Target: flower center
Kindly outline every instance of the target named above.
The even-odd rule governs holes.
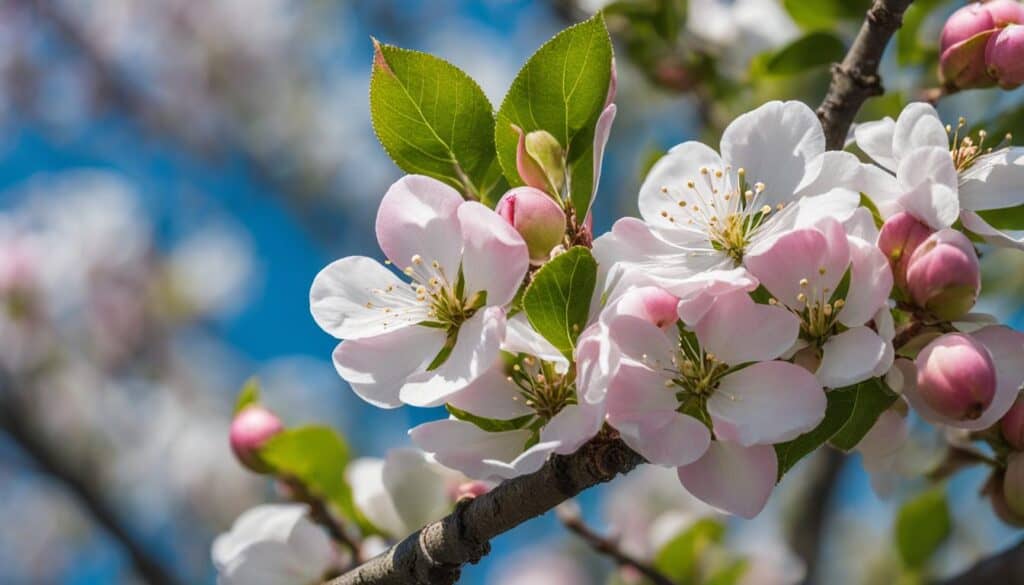
[[[945,129],[950,138],[950,150],[956,170],[961,173],[969,168],[982,156],[1008,146],[1012,139],[1012,134],[1007,133],[1001,142],[994,146],[986,147],[984,143],[987,137],[987,132],[983,129],[978,131],[976,140],[969,135],[965,129],[967,120],[961,116],[955,129],[950,125],[946,125]]]
[[[834,332],[837,325],[837,318],[840,311],[845,305],[845,298],[849,286],[850,272],[848,269],[843,278],[835,291],[826,286],[819,286],[817,279],[801,278],[798,283],[800,291],[797,295],[796,304],[801,308],[797,309],[787,303],[783,305],[800,320],[801,336],[804,340],[821,343]],[[818,271],[818,277],[826,276],[826,268],[822,267]],[[769,304],[778,306],[778,300],[771,298]]]
[[[725,254],[738,266],[741,262],[745,251],[753,236],[762,226],[773,211],[783,209],[784,205],[780,203],[774,208],[764,202],[765,184],[758,182],[753,184],[753,188],[748,188],[744,169],[740,168],[733,175],[731,166],[727,165],[719,170],[701,166],[698,178],[687,180],[683,189],[664,185],[659,191],[674,203],[672,211],[662,209],[661,216],[671,223],[686,229],[696,229],[706,234],[710,249],[705,253],[714,254]]]
[[[479,292],[469,299],[465,299],[464,282],[461,270],[454,282],[445,273],[444,267],[436,260],[427,263],[418,253],[411,258],[411,263],[403,272],[417,283],[415,289],[417,302],[426,304],[430,307],[427,312],[429,320],[426,325],[449,329],[458,327],[475,314],[476,311],[486,303],[486,292]]]
[[[519,388],[521,397],[527,406],[533,409],[544,424],[555,416],[566,406],[576,403],[576,388],[569,375],[557,373],[554,364],[529,355],[521,354],[515,358],[508,380]]]

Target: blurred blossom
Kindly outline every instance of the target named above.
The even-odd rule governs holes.
[[[225,226],[207,226],[192,233],[172,251],[168,264],[170,285],[190,312],[205,314],[220,314],[240,310],[250,291],[251,278],[255,269],[253,255],[250,244],[238,229]]]
[[[800,31],[784,9],[780,0],[690,0],[688,4],[687,27],[689,33],[710,44],[711,52],[721,52],[727,67],[738,73],[745,69],[749,60],[757,53],[779,47],[797,37]]]
[[[590,585],[592,581],[580,562],[567,552],[538,547],[534,549],[524,549],[501,563],[486,582],[496,585]]]

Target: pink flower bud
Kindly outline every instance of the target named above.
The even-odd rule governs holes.
[[[985,55],[985,61],[987,65],[987,72],[1003,89],[1012,89],[1024,84],[1024,26],[1011,24],[990,37],[986,44]]]
[[[948,18],[942,29],[940,40],[940,50],[943,54],[951,47],[968,39],[980,33],[996,28],[996,24],[992,14],[981,2],[975,2],[967,5],[957,10]]]
[[[991,404],[996,392],[996,371],[991,355],[983,345],[966,335],[958,333],[948,333],[934,340],[923,349],[915,361],[917,369],[917,391],[921,399],[933,410],[941,416],[957,421],[977,419]]]
[[[509,190],[496,205],[496,212],[507,221],[520,233],[527,244],[531,260],[535,264],[540,264],[548,259],[552,249],[562,242],[566,229],[566,215],[557,202],[543,191],[530,187],[520,187]]]
[[[914,252],[933,232],[928,226],[907,212],[900,212],[887,219],[879,233],[877,245],[889,260],[893,273],[896,286],[901,289],[906,288],[906,274],[908,261]]]
[[[940,77],[945,85],[961,89],[979,88],[993,86],[995,81],[987,69],[986,48],[988,43],[1007,22],[1017,22],[1017,20],[1007,20],[1020,12],[1020,5],[1006,0],[983,4],[979,3],[972,3],[954,12],[947,21],[942,31],[940,45]]]
[[[557,196],[564,185],[565,173],[564,151],[556,138],[546,131],[538,130],[526,133],[520,128],[513,125],[513,129],[517,132],[519,137],[517,147],[516,159],[517,171],[526,185],[549,193],[553,196]]]
[[[1001,520],[1010,526],[1024,527],[1024,515],[1018,514],[1011,509],[1006,498],[1004,485],[1006,478],[1005,473],[992,475],[983,489],[990,498],[994,513]]]
[[[1013,514],[1018,517],[1024,516],[1024,453],[1012,453],[1008,456],[1007,465],[1003,481],[1003,494],[1005,498],[1006,505]]]
[[[270,438],[284,430],[283,425],[280,420],[273,412],[258,404],[253,404],[243,408],[234,418],[230,427],[229,438],[232,449],[239,461],[252,471],[263,473],[269,471],[267,467],[259,458],[258,452]]]
[[[907,265],[906,274],[907,287],[914,303],[943,320],[952,320],[962,317],[974,306],[981,288],[980,264],[973,246],[966,236],[956,230],[947,228],[933,234],[916,248]]]
[[[1019,451],[1024,451],[1024,397],[1018,397],[1014,403],[1001,420],[1000,425],[1003,437],[1013,448]]]
[[[622,297],[618,307],[619,312],[643,319],[663,329],[671,327],[679,320],[678,309],[679,299],[664,289],[654,286],[646,286],[631,290]]]
[[[1011,24],[1024,24],[1024,4],[1016,0],[991,0],[982,4],[982,6],[991,16],[994,22],[995,26],[999,27]]]

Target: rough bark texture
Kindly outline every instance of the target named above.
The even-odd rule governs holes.
[[[491,539],[534,517],[541,515],[584,490],[629,471],[643,462],[643,458],[618,439],[601,434],[572,455],[553,457],[537,472],[505,481],[489,493],[460,503],[452,514],[423,528],[376,557],[332,581],[329,585],[446,585],[455,583],[460,575],[462,565],[476,562],[489,552]]]
[[[999,554],[980,561],[964,573],[944,581],[938,581],[933,585],[1011,585],[1024,583],[1024,540]]]
[[[842,62],[833,66],[832,79],[827,95],[817,112],[825,131],[828,149],[842,149],[851,124],[862,105],[870,97],[880,95],[884,92],[878,72],[879,65],[889,40],[902,23],[902,15],[913,0],[875,0],[867,15],[857,36]]]

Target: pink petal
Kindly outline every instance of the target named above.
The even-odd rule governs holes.
[[[401,270],[410,266],[414,256],[419,255],[429,265],[436,260],[453,282],[458,270],[462,244],[457,211],[464,201],[455,189],[435,179],[419,175],[407,175],[392,185],[381,201],[376,220],[376,232],[379,244],[387,256]]]
[[[838,315],[839,322],[851,327],[861,325],[872,319],[876,312],[886,304],[893,285],[893,277],[888,260],[878,247],[858,238],[850,238],[851,268],[851,285],[845,300],[845,304]]]
[[[980,430],[992,425],[1006,413],[1024,386],[1024,334],[1005,326],[996,325],[983,328],[970,335],[979,341],[988,349],[996,366],[997,376],[997,391],[992,403],[978,419],[961,423],[956,426],[971,430]]]
[[[501,479],[519,474],[512,464],[523,452],[530,435],[529,429],[504,432],[487,432],[469,422],[450,419],[422,424],[410,430],[409,434],[413,442],[443,465],[462,472],[474,479]],[[538,469],[543,462],[542,458],[537,464]]]
[[[772,361],[755,364],[724,377],[708,401],[708,410],[713,418],[716,436],[747,446],[755,444],[769,444],[790,440],[816,427],[824,417],[826,402],[825,393],[813,374],[798,366],[783,361]]]
[[[462,266],[467,296],[479,291],[488,291],[487,304],[493,306],[503,306],[513,299],[527,272],[529,265],[529,254],[526,244],[518,232],[506,221],[482,204],[468,201],[459,208],[458,213],[464,243]]]
[[[594,167],[593,176],[593,185],[590,203],[591,208],[596,197],[600,179],[604,152],[617,111],[616,105],[610,102],[614,95],[615,90],[614,79],[614,68],[613,71],[613,79],[608,98],[609,102],[597,121],[595,132],[593,147],[593,163]]]
[[[737,365],[749,362],[775,359],[787,351],[796,340],[799,333],[799,321],[787,310],[777,306],[756,304],[745,291],[735,291],[717,297],[714,303],[695,326],[695,332],[703,349],[715,355],[724,364]]]
[[[828,388],[839,388],[851,385],[871,378],[880,362],[888,358],[887,348],[889,344],[870,328],[862,326],[849,329],[828,339],[822,349],[822,360],[817,372],[817,376],[822,385]]]
[[[684,487],[693,495],[716,508],[748,519],[756,517],[765,506],[775,484],[778,470],[775,449],[770,445],[758,445],[747,447],[725,441],[714,441],[701,459],[696,462],[678,469],[679,478]]]
[[[603,425],[604,421],[604,404],[594,404],[582,403],[566,406],[545,425],[541,431],[540,439],[541,443],[558,443],[558,447],[553,451],[560,454],[569,454],[574,452],[590,439],[596,435]]]
[[[525,400],[521,397],[519,387],[509,380],[506,372],[504,360],[499,357],[492,366],[461,390],[449,396],[447,402],[459,409],[487,418],[506,420],[530,414],[534,411],[525,404]]]
[[[349,383],[355,393],[364,400],[378,407],[389,408],[401,407],[400,390],[410,376],[422,371],[440,350],[445,340],[445,333],[438,329],[416,326],[401,329],[379,336],[362,339],[350,339],[339,344],[333,354],[334,365],[340,376]]]
[[[647,320],[626,314],[614,316],[608,323],[608,338],[616,344],[622,355],[653,369],[660,370],[673,367],[673,360],[676,350],[675,344],[678,333],[675,331],[665,332]]]

